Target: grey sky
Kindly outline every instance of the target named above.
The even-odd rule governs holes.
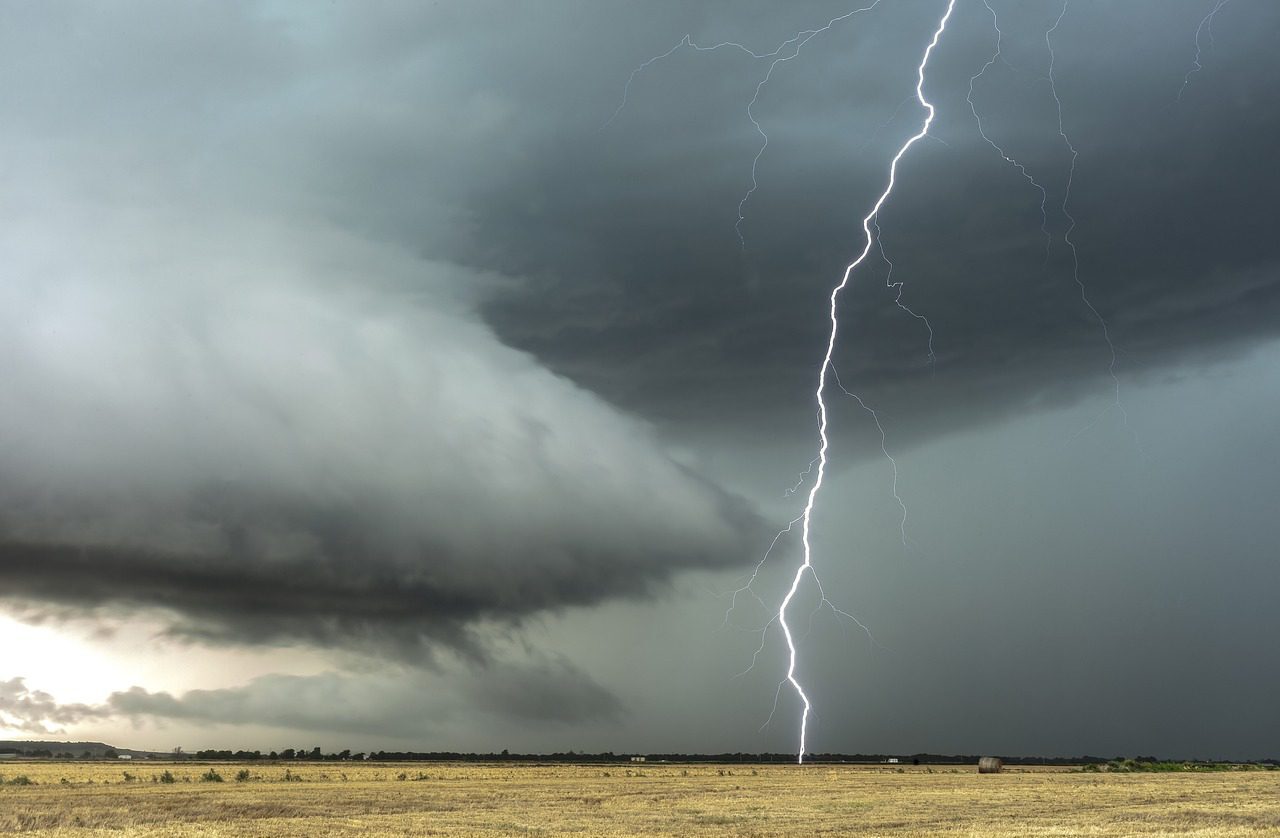
[[[812,389],[825,335],[825,293],[861,245],[858,222],[883,184],[887,159],[921,119],[910,97],[919,55],[943,3],[886,1],[823,32],[777,69],[752,112],[769,135],[738,242],[733,226],[759,139],[744,109],[768,64],[733,50],[678,50],[637,76],[612,122],[630,71],[689,36],[702,45],[733,38],[762,51],[853,8],[835,3],[249,4],[0,4],[0,156],[0,609],[80,634],[140,622],[171,648],[322,655],[327,671],[189,675],[194,692],[123,679],[101,685],[100,701],[61,703],[27,672],[0,670],[0,721],[157,745],[181,730],[189,744],[304,735],[345,747],[581,749],[792,750],[790,697],[763,733],[782,665],[770,632],[754,670],[741,678],[771,614],[750,602],[725,619],[726,599],[798,506],[783,494],[814,454]],[[1082,281],[1115,340],[1124,416],[1112,403],[1108,345],[1073,280],[1063,203],[1069,159],[1048,85],[1045,34],[1061,3],[997,3],[1005,52],[973,89],[984,128],[1046,186],[1047,252],[1037,192],[980,137],[965,94],[996,42],[981,0],[961,0],[927,74],[935,137],[912,148],[879,225],[904,301],[934,327],[934,364],[922,323],[897,308],[884,261],[872,258],[841,301],[840,379],[879,411],[909,511],[906,545],[875,423],[845,397],[833,410],[833,479],[819,506],[815,543],[829,598],[870,627],[874,641],[827,608],[816,617],[802,656],[819,708],[814,749],[1278,755],[1280,731],[1261,696],[1280,687],[1265,613],[1277,594],[1275,441],[1280,275],[1274,226],[1278,9],[1260,0],[1228,3],[1179,99],[1207,2],[1072,2],[1053,40],[1064,127],[1080,153],[1070,199]],[[758,586],[773,604],[796,545],[784,539]]]

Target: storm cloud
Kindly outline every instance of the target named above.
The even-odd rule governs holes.
[[[38,281],[8,283],[0,361],[8,384],[0,398],[3,561],[0,571],[5,597],[90,606],[118,604],[164,608],[199,624],[200,635],[248,640],[313,639],[331,643],[384,628],[462,643],[465,625],[481,619],[512,620],[542,610],[644,593],[681,568],[722,566],[744,560],[753,518],[743,505],[674,462],[647,428],[497,342],[485,327],[433,301],[426,282],[414,289],[384,284],[418,271],[429,276],[442,268],[403,257],[399,263],[336,234],[296,242],[277,229],[268,246],[236,234],[221,255],[192,251],[168,235],[85,269],[86,234],[72,252],[23,253],[23,241],[9,237],[5,250]]]
[[[647,422],[626,415],[499,340],[475,313],[478,298],[502,279],[333,222],[323,201],[308,194],[320,170],[254,162],[276,113],[253,111],[249,79],[216,68],[285,73],[292,41],[231,35],[252,29],[250,16],[213,14],[228,31],[180,30],[211,52],[172,75],[159,70],[174,57],[166,40],[127,56],[95,29],[116,19],[81,18],[86,47],[68,66],[48,66],[5,103],[17,117],[2,138],[12,168],[0,210],[6,278],[0,290],[0,588],[5,599],[29,606],[160,609],[181,633],[230,642],[385,643],[400,654],[427,640],[479,649],[468,628],[478,622],[511,623],[535,613],[653,592],[678,571],[748,562],[756,525],[749,507],[677,462]],[[110,101],[49,99],[66,85],[111,88]],[[264,106],[299,92],[286,86],[262,93]],[[138,7],[151,23],[162,26],[169,12]],[[299,137],[298,159],[326,147]],[[40,64],[39,49],[9,63]]]
[[[327,673],[313,676],[264,675],[241,687],[190,691],[178,696],[137,687],[110,695],[101,712],[143,723],[170,721],[193,721],[224,725],[256,724],[301,731],[395,737],[437,736],[464,718],[471,722],[478,715],[507,722],[565,725],[615,719],[624,711],[621,701],[582,672],[563,660],[548,659],[526,664],[509,664],[446,674],[428,672],[356,674]]]
[[[724,602],[695,598],[703,585],[730,592],[767,547],[796,498],[780,497],[813,455],[815,364],[826,338],[826,294],[862,244],[859,220],[884,185],[886,163],[922,114],[911,98],[916,64],[942,2],[889,2],[831,26],[761,88],[752,115],[770,136],[734,234],[761,140],[745,109],[769,64],[739,51],[678,49],[634,77],[634,68],[690,37],[702,45],[729,39],[766,51],[850,8],[839,2],[120,3],[110,9],[51,4],[7,6],[0,31],[0,606],[26,620],[159,623],[167,649],[193,640],[222,646],[306,647],[342,668],[358,652],[389,668],[144,684],[112,682],[82,717],[347,731],[439,743],[431,717],[444,719],[461,747],[486,747],[498,718],[502,740],[537,749],[563,747],[535,721],[584,718],[577,731],[602,748],[739,749],[778,697],[775,635],[760,653],[759,681],[732,678],[759,648],[796,544],[783,540],[757,578],[762,598],[723,618]],[[839,380],[877,409],[886,435],[851,401],[832,402],[830,480],[817,510],[813,544],[833,598],[869,623],[897,657],[817,617],[801,658],[821,700],[823,748],[1012,750],[1161,746],[1256,755],[1277,741],[1254,674],[1275,658],[1260,617],[1275,592],[1275,357],[1280,324],[1280,252],[1275,235],[1279,7],[1264,2],[1225,4],[1190,78],[1206,2],[1073,0],[1052,37],[1061,129],[1045,36],[1062,2],[959,2],[924,83],[937,111],[931,138],[912,147],[879,223],[879,247],[840,299]],[[3,718],[37,731],[75,722],[49,695],[5,681]],[[1041,194],[980,136],[968,93],[988,135],[1034,174]],[[761,734],[758,750],[794,745],[783,725]],[[526,657],[504,657],[502,643],[529,643]]]
[[[921,108],[911,101],[915,62],[934,17],[929,4],[883,3],[810,41],[801,57],[779,66],[752,110],[770,137],[742,226],[745,250],[733,233],[738,200],[751,184],[751,157],[761,142],[744,109],[768,64],[729,50],[699,54],[687,48],[644,69],[630,89],[627,106],[604,132],[550,145],[532,168],[517,168],[476,215],[488,221],[477,263],[519,272],[528,285],[489,301],[485,311],[502,336],[631,409],[684,428],[726,421],[768,437],[781,421],[798,430],[808,423],[814,362],[826,337],[820,309],[826,291],[863,244],[857,220],[882,187],[886,163],[899,143],[918,128]],[[929,363],[929,335],[921,322],[900,310],[877,249],[841,300],[845,327],[835,359],[845,382],[894,415],[894,437],[902,445],[1051,404],[1067,404],[1108,388],[1109,352],[1101,324],[1081,297],[1064,237],[1072,222],[1062,210],[1072,163],[1046,79],[1049,57],[1044,36],[1061,5],[996,3],[1004,36],[1002,57],[974,85],[973,98],[987,133],[1044,185],[1049,248],[1041,230],[1040,194],[981,137],[968,101],[970,80],[994,54],[996,33],[982,3],[960,4],[932,61],[925,89],[938,111],[932,140],[914,146],[879,226],[905,304],[931,321],[936,363]],[[1053,37],[1064,127],[1079,153],[1070,195],[1081,281],[1119,351],[1116,370],[1131,385],[1179,363],[1238,356],[1275,337],[1280,317],[1280,263],[1268,228],[1280,182],[1269,159],[1280,125],[1268,99],[1280,76],[1270,42],[1280,21],[1273,7],[1223,10],[1214,29],[1231,48],[1205,52],[1208,68],[1177,93],[1195,52],[1189,39],[1204,12],[1199,3],[1075,3]],[[669,40],[648,45],[654,56],[677,42],[682,22],[703,42],[716,42],[724,29],[673,15]],[[751,46],[766,47],[781,20],[797,17],[791,8],[753,18]],[[820,24],[826,4],[805,9]],[[596,269],[590,276],[570,268],[585,261]],[[634,44],[635,65],[650,56]]]

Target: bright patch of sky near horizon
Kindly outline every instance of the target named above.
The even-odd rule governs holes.
[[[3,662],[9,677],[24,677],[27,687],[49,693],[60,703],[98,704],[111,692],[125,690],[144,683],[149,689],[176,692],[221,686],[277,671],[307,676],[328,670],[332,666],[318,651],[295,648],[252,650],[198,646],[162,637],[164,624],[144,617],[116,623],[107,630],[91,625],[60,625],[49,620],[34,625],[0,611],[0,635],[4,644]]]

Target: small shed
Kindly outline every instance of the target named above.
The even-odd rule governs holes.
[[[987,757],[985,756],[980,758],[978,765],[978,773],[983,774],[988,774],[1001,773],[1003,766],[1002,760],[995,757]]]

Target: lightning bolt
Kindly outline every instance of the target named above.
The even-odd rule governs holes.
[[[880,436],[881,448],[883,454],[892,467],[891,494],[901,510],[900,529],[903,546],[910,546],[906,532],[908,509],[898,490],[899,478],[899,473],[897,461],[889,452],[887,444],[887,434],[876,410],[867,405],[863,399],[855,393],[849,390],[843,385],[837,369],[832,365],[831,370],[836,382],[837,387],[848,396],[854,399],[862,409],[872,417]]]
[[[1204,69],[1201,63],[1202,51],[1201,38],[1202,34],[1206,35],[1210,49],[1213,44],[1212,26],[1217,13],[1231,0],[1218,0],[1212,8],[1202,19],[1195,32],[1195,56],[1193,60],[1193,66],[1186,74],[1182,85],[1177,96],[1177,102],[1181,101],[1193,75]]]
[[[1047,205],[1048,195],[1044,186],[1039,183],[1023,164],[1011,156],[986,133],[974,101],[975,84],[995,63],[1008,64],[1004,61],[1002,52],[1003,34],[999,26],[997,14],[990,4],[989,0],[983,0],[984,5],[991,16],[996,38],[995,52],[977,73],[970,78],[966,100],[970,106],[980,135],[999,155],[1002,159],[1016,168],[1019,172],[1040,194],[1041,230],[1045,238],[1045,257],[1047,263],[1052,242],[1052,235],[1048,228]]]
[[[1113,403],[1073,435],[1073,440],[1091,429],[1111,410],[1119,411],[1125,428],[1137,439],[1129,425],[1129,418],[1121,397],[1121,385],[1116,369],[1118,361],[1117,351],[1106,320],[1091,300],[1086,286],[1081,277],[1078,249],[1072,235],[1078,225],[1069,207],[1079,153],[1065,130],[1062,105],[1056,86],[1056,56],[1051,39],[1068,12],[1069,0],[1063,0],[1062,7],[1052,26],[1045,31],[1045,43],[1049,59],[1046,81],[1055,104],[1058,136],[1071,156],[1060,211],[1068,223],[1062,237],[1071,255],[1071,274],[1081,301],[1098,324],[1109,353],[1108,372],[1112,382]],[[979,79],[996,63],[1005,63],[1002,51],[1003,33],[1000,29],[998,15],[988,0],[981,0],[991,17],[996,37],[995,52],[979,71],[970,78],[967,97],[979,134],[1003,160],[1013,166],[1040,193],[1041,231],[1045,238],[1045,256],[1047,264],[1052,243],[1052,234],[1048,227],[1047,207],[1048,191],[1024,165],[1010,154],[987,134],[974,100],[975,87]],[[1210,20],[1217,10],[1229,0],[1219,0],[1218,4],[1205,19]]]
[[[1063,0],[1062,8],[1053,25],[1045,32],[1045,42],[1049,57],[1047,81],[1056,106],[1057,122],[1057,132],[1070,154],[1070,165],[1061,205],[1061,212],[1068,223],[1062,239],[1069,249],[1072,262],[1072,278],[1079,291],[1080,300],[1091,313],[1099,325],[1109,352],[1108,372],[1113,383],[1113,404],[1092,420],[1077,436],[1096,424],[1109,410],[1114,409],[1120,412],[1125,429],[1129,429],[1129,418],[1121,399],[1121,384],[1116,371],[1117,361],[1117,352],[1106,320],[1092,302],[1081,278],[1078,250],[1072,235],[1078,223],[1069,209],[1069,205],[1079,154],[1064,128],[1062,103],[1057,91],[1055,74],[1056,56],[1052,42],[1053,33],[1059,28],[1068,11],[1069,0]]]
[[[848,284],[853,273],[867,257],[875,241],[871,226],[895,187],[898,164],[912,145],[926,136],[935,116],[934,106],[924,97],[923,88],[927,64],[944,31],[955,5],[955,0],[948,0],[945,10],[917,68],[916,97],[927,113],[921,128],[902,145],[892,159],[889,168],[888,183],[861,223],[866,243],[857,258],[847,265],[841,280],[831,291],[829,297],[829,318],[830,326],[826,350],[820,367],[815,396],[818,406],[819,447],[816,474],[803,511],[801,535],[803,550],[803,560],[796,570],[790,586],[778,609],[777,620],[782,629],[788,650],[788,665],[785,678],[802,702],[797,762],[802,765],[807,747],[807,730],[812,704],[796,675],[797,663],[797,650],[790,626],[787,621],[787,611],[806,573],[814,573],[811,540],[812,514],[824,481],[829,443],[827,432],[828,412],[824,396],[839,328],[838,303],[840,294]]]
[[[779,65],[797,58],[809,41],[840,23],[877,7],[881,0],[874,1],[830,19],[822,26],[800,31],[767,52],[758,52],[738,42],[723,41],[708,45],[696,43],[688,33],[671,48],[646,60],[632,70],[625,82],[619,104],[599,130],[606,130],[625,109],[635,80],[649,68],[685,48],[700,52],[712,52],[724,49],[740,52],[755,60],[769,59],[769,64],[755,86],[746,110],[746,116],[761,140],[752,159],[750,185],[739,200],[734,228],[741,248],[745,253],[746,245],[742,227],[746,217],[746,206],[759,187],[758,176],[759,164],[768,147],[769,137],[754,113],[760,98]],[[754,584],[781,539],[792,531],[795,525],[804,520],[806,529],[816,494],[812,490],[807,501],[805,514],[791,521],[778,532],[744,584],[732,592],[722,627],[729,627],[740,597],[748,595],[763,607],[768,608],[754,589]],[[898,490],[898,464],[888,451],[885,431],[877,413],[860,398],[840,385],[841,390],[856,400],[862,409],[870,414],[880,434],[882,451],[893,469],[892,494],[902,512],[900,527],[903,544],[907,544],[906,530],[907,508]],[[895,304],[902,310],[922,322],[928,333],[928,355],[931,367],[935,361],[932,326],[927,318],[911,309],[902,299],[905,284],[893,281],[893,264],[885,252],[877,222],[875,239],[881,257],[888,267],[886,286],[896,291]],[[814,581],[819,590],[820,600],[810,619],[824,607],[853,623],[875,642],[868,627],[848,612],[837,607],[828,599],[815,573]],[[741,677],[754,668],[767,642],[769,630],[785,616],[785,604],[759,631],[760,639],[748,667],[733,677]],[[787,627],[786,632],[791,661],[786,678],[779,682],[772,709],[764,726],[768,726],[774,717],[782,687],[790,681],[799,691],[799,685],[794,676],[795,662],[795,644]],[[810,461],[795,483],[784,492],[784,497],[796,494],[827,451],[824,443],[820,456]],[[933,111],[918,89],[915,96],[904,98],[890,118],[890,124],[905,104],[916,98],[929,108],[929,121]],[[811,707],[800,689],[806,705],[802,726],[806,724]],[[799,760],[803,759],[805,733],[802,729]],[[819,418],[825,442],[825,414]],[[899,158],[918,136],[905,145],[898,154]],[[808,546],[806,541],[806,564],[808,564]],[[796,581],[805,571],[801,567]],[[868,218],[874,223],[874,213]]]
[[[788,488],[783,493],[783,497],[789,497],[797,493],[817,462],[816,456],[800,474],[797,482]]]
[[[894,264],[887,256],[882,239],[878,219],[872,221],[875,228],[875,240],[881,258],[887,266],[888,270],[885,281],[887,288],[896,290],[894,302],[899,309],[922,322],[928,332],[928,357],[931,369],[936,369],[936,357],[934,349],[934,331],[931,323],[927,317],[914,311],[902,301],[905,285],[903,281],[893,282],[892,279],[895,268]],[[879,427],[879,420],[874,411],[862,404],[863,408],[872,414]],[[847,394],[862,402],[855,394],[845,390]],[[893,458],[889,456],[886,449],[885,455],[892,462]],[[894,463],[895,475],[896,479],[896,463]],[[883,438],[883,427],[881,431]]]
[[[762,140],[753,159],[751,173],[751,185],[740,200],[735,228],[741,247],[745,252],[745,240],[741,228],[745,218],[745,206],[758,188],[758,180],[757,173],[758,165],[768,146],[768,136],[754,115],[754,108],[758,101],[761,92],[770,80],[774,71],[778,64],[797,58],[805,45],[816,36],[831,29],[835,25],[856,15],[873,9],[879,5],[880,0],[875,0],[870,5],[857,9],[831,19],[824,26],[811,30],[805,30],[786,43],[794,43],[794,48],[789,55],[773,58],[764,77],[759,81],[747,108],[747,116]]]
[[[754,109],[763,90],[771,79],[778,65],[797,58],[804,47],[817,35],[827,32],[837,24],[877,7],[882,0],[874,0],[868,4],[832,18],[817,28],[801,30],[768,52],[757,52],[738,42],[724,41],[709,45],[701,45],[693,41],[688,33],[672,48],[645,61],[632,70],[624,86],[622,97],[615,111],[601,127],[602,131],[608,127],[626,107],[632,85],[637,77],[654,64],[669,57],[685,46],[699,52],[711,52],[723,49],[737,50],[756,60],[771,59],[763,76],[757,83],[746,109],[747,117],[761,140],[752,161],[751,172],[751,184],[740,199],[734,229],[744,252],[746,247],[742,226],[745,220],[745,208],[751,197],[758,189],[758,165],[769,144],[768,135],[755,116]]]
[[[892,493],[902,512],[900,528],[904,545],[909,542],[906,535],[907,509],[898,491],[898,466],[888,449],[885,430],[876,411],[842,383],[832,360],[839,332],[838,301],[874,246],[888,269],[885,286],[896,291],[895,303],[901,310],[922,321],[928,331],[930,364],[935,362],[932,324],[902,301],[903,283],[893,281],[894,265],[884,249],[878,217],[896,186],[899,164],[914,144],[928,137],[936,109],[925,97],[923,88],[930,57],[942,38],[957,1],[948,0],[916,69],[915,99],[926,112],[919,130],[905,141],[889,161],[887,184],[862,220],[864,246],[829,293],[829,332],[814,394],[817,405],[818,453],[784,495],[796,494],[812,474],[803,512],[778,533],[744,585],[733,592],[723,626],[727,626],[741,596],[748,595],[767,608],[753,586],[779,542],[799,524],[803,556],[775,613],[760,631],[760,642],[745,673],[753,668],[775,623],[782,631],[788,652],[785,678],[779,681],[767,726],[776,712],[783,688],[789,685],[802,704],[797,760],[802,765],[808,749],[808,726],[815,709],[797,675],[799,643],[788,620],[789,609],[807,575],[811,577],[821,599],[809,616],[809,624],[824,606],[871,634],[857,618],[829,602],[814,566],[811,538],[813,513],[824,484],[830,447],[828,406],[825,398],[829,374],[841,391],[852,398],[872,417],[880,434],[882,451],[893,467]],[[675,46],[633,68],[624,87],[620,103],[601,129],[607,128],[625,108],[634,81],[645,69],[685,48],[704,53],[724,49],[738,50],[754,60],[770,60],[767,68],[757,82],[745,112],[761,141],[752,160],[750,185],[739,202],[735,231],[745,251],[742,229],[747,204],[758,188],[757,169],[770,141],[754,112],[761,95],[779,64],[794,60],[812,39],[844,20],[878,7],[880,0],[874,2],[833,18],[823,26],[798,32],[769,52],[757,52],[732,40],[703,46],[686,34]],[[1079,253],[1073,236],[1078,224],[1069,207],[1080,153],[1065,130],[1062,102],[1056,86],[1056,57],[1053,40],[1068,12],[1070,0],[1063,0],[1060,12],[1043,36],[1049,57],[1046,81],[1055,104],[1057,134],[1071,157],[1059,208],[1067,225],[1061,236],[1071,255],[1071,275],[1082,303],[1098,324],[1109,352],[1109,369],[1115,401],[1090,426],[1112,409],[1119,410],[1128,429],[1128,417],[1121,400],[1121,384],[1116,370],[1119,357],[1106,320],[1092,301],[1081,275]],[[977,83],[997,62],[1009,66],[1002,53],[1003,37],[997,14],[989,0],[981,0],[991,17],[995,38],[995,52],[969,80],[967,100],[981,137],[1038,192],[1047,261],[1053,241],[1048,219],[1049,192],[1027,167],[988,135],[974,99]],[[1196,30],[1196,59],[1182,86],[1200,69],[1202,34],[1212,43],[1213,16],[1231,0],[1218,0]]]

